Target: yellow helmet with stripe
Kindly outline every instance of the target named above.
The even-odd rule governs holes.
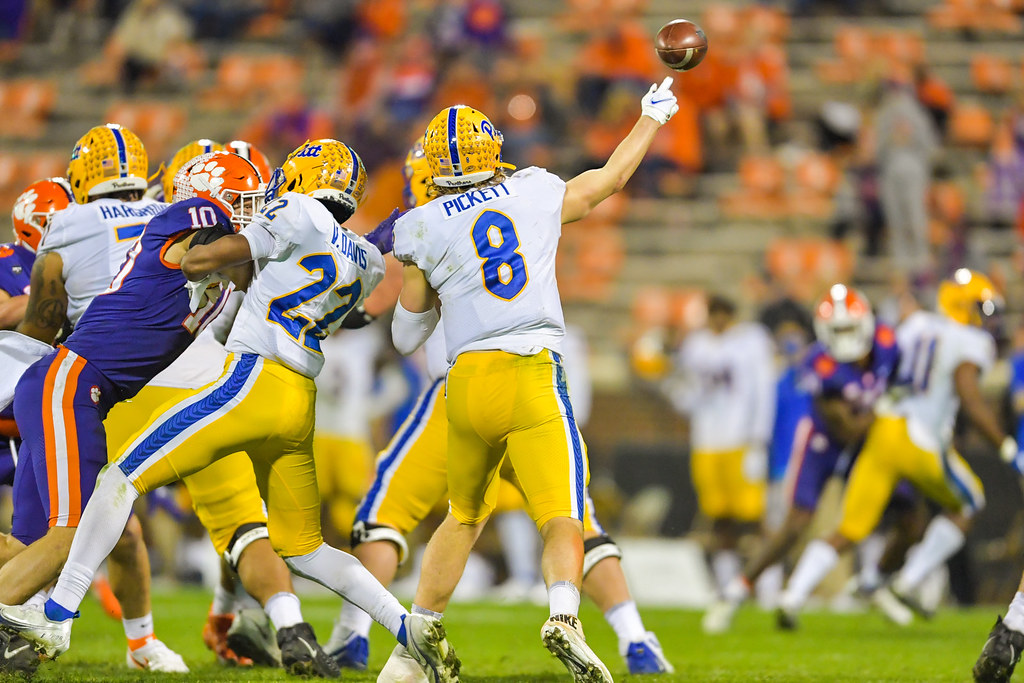
[[[341,204],[354,212],[362,202],[366,186],[366,171],[360,158],[348,144],[333,139],[322,139],[306,142],[291,153],[282,166],[275,171],[267,188],[267,202],[271,201],[283,192],[297,192],[316,198]]]
[[[429,164],[426,159],[422,143],[418,140],[408,152],[403,169],[403,174],[405,181],[405,185],[403,189],[403,197],[406,208],[411,208],[424,204],[430,200],[427,189],[431,175]]]
[[[991,279],[982,273],[965,268],[961,268],[954,272],[953,277],[940,283],[937,298],[937,306],[939,311],[956,322],[969,325],[984,326],[987,320],[1001,313],[1002,302]]]
[[[200,155],[225,150],[224,145],[205,138],[192,141],[181,147],[175,154],[164,170],[161,182],[164,195],[164,201],[171,202],[174,192],[174,178],[178,171],[189,161]]]
[[[456,105],[443,110],[435,116],[428,126],[424,135],[423,145],[433,182],[438,186],[449,187],[464,187],[473,185],[493,177],[500,167],[515,168],[501,162],[502,135],[482,112],[465,105]]]
[[[131,131],[117,124],[110,123],[90,129],[77,143],[72,152],[67,174],[76,202],[84,203],[102,195],[129,190],[146,191],[148,175],[148,157],[141,140]]]

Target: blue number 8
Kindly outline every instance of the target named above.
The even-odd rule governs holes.
[[[508,216],[495,210],[485,210],[479,216],[472,226],[472,234],[477,254],[483,261],[481,268],[484,285],[489,292],[503,300],[512,300],[524,289],[529,279],[525,260],[518,250],[520,243],[514,224]],[[495,229],[500,236],[500,242],[496,244],[490,240]]]

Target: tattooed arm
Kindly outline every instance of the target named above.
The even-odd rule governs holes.
[[[63,261],[59,254],[48,251],[37,258],[31,272],[31,287],[25,317],[16,329],[18,332],[52,345],[66,320],[68,298],[62,277]]]

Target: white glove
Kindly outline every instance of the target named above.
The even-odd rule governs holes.
[[[743,475],[748,482],[760,482],[766,480],[768,472],[768,458],[767,449],[765,445],[761,443],[757,443],[749,446],[743,457],[742,466],[742,471]]]
[[[1006,436],[1002,442],[1000,448],[1000,455],[1002,460],[1007,463],[1013,463],[1017,457],[1019,451],[1017,441],[1011,436]]]
[[[206,290],[215,283],[219,281],[213,274],[209,274],[200,280],[196,281],[186,280],[186,288],[190,296],[189,307],[191,312],[197,312],[205,304],[206,298]]]
[[[641,101],[642,109],[642,115],[648,116],[663,126],[679,109],[676,97],[670,89],[674,79],[669,76],[664,79],[660,85],[653,84]]]

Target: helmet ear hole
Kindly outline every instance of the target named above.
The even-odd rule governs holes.
[[[297,185],[297,178],[293,178],[291,182],[290,182],[285,190],[290,192],[294,190]]]

